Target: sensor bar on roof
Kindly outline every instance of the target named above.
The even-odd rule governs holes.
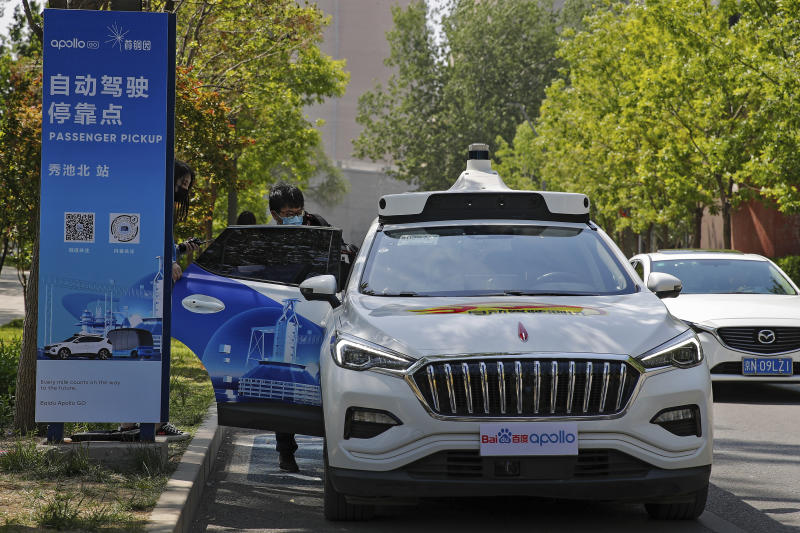
[[[441,193],[430,193],[421,212],[407,212],[403,213],[403,209],[391,209],[390,202],[401,201],[402,195],[387,195],[382,198],[382,212],[388,212],[393,214],[379,214],[379,222],[386,224],[449,220],[485,219],[535,220],[582,223],[589,222],[588,205],[583,209],[567,213],[552,212],[540,192],[503,192],[479,193],[476,192],[462,193],[445,192]]]

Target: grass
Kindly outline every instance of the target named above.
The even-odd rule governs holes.
[[[144,447],[134,452],[140,468],[134,472],[116,472],[93,463],[81,452],[65,454],[49,453],[38,445],[43,439],[30,436],[18,437],[0,437],[0,473],[0,533],[36,529],[40,531],[68,530],[73,531],[144,531],[150,513],[190,441],[169,443],[169,460],[165,463],[159,455]],[[170,421],[180,428],[193,434],[198,428],[214,397],[210,381],[198,358],[180,342],[173,341],[171,347]],[[65,435],[87,430],[108,429],[116,425],[104,424],[65,423]],[[21,327],[0,327],[0,340],[9,343],[22,336]]]

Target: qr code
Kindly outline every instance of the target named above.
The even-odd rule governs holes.
[[[109,222],[110,233],[109,234],[109,243],[116,244],[120,243],[131,244],[138,244],[140,241],[140,213],[110,213]]]
[[[64,222],[64,242],[80,242],[93,243],[95,240],[95,213],[66,212]]]

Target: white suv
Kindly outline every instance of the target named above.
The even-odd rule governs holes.
[[[510,190],[490,167],[486,147],[472,145],[466,170],[449,191],[386,195],[341,292],[334,260],[339,234],[329,228],[233,227],[219,239],[176,286],[173,314],[177,335],[194,349],[209,370],[217,394],[221,424],[325,436],[324,508],[328,520],[368,519],[376,504],[422,497],[508,495],[643,502],[653,517],[668,519],[697,518],[705,507],[712,457],[711,389],[707,365],[695,332],[669,314],[658,296],[646,290],[611,239],[589,220],[589,199],[580,194]],[[676,295],[681,283],[672,276],[657,277],[650,287],[663,296]],[[295,254],[274,266],[283,245]],[[308,254],[307,268],[295,266],[297,255]],[[243,242],[267,255],[247,254]],[[298,283],[305,300],[295,298]]]

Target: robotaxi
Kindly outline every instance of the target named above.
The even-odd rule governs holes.
[[[202,358],[214,384],[221,424],[324,436],[324,515],[331,520],[369,519],[376,505],[424,497],[529,495],[569,499],[642,502],[653,518],[692,519],[705,508],[712,458],[712,416],[709,371],[695,331],[669,313],[660,298],[678,295],[681,281],[665,273],[650,278],[646,287],[611,239],[590,220],[590,200],[583,194],[510,190],[491,167],[486,145],[471,145],[466,169],[448,191],[386,195],[379,200],[378,211],[346,280],[338,279],[341,232],[334,228],[275,226],[231,226],[189,267],[173,293],[173,334]]]

